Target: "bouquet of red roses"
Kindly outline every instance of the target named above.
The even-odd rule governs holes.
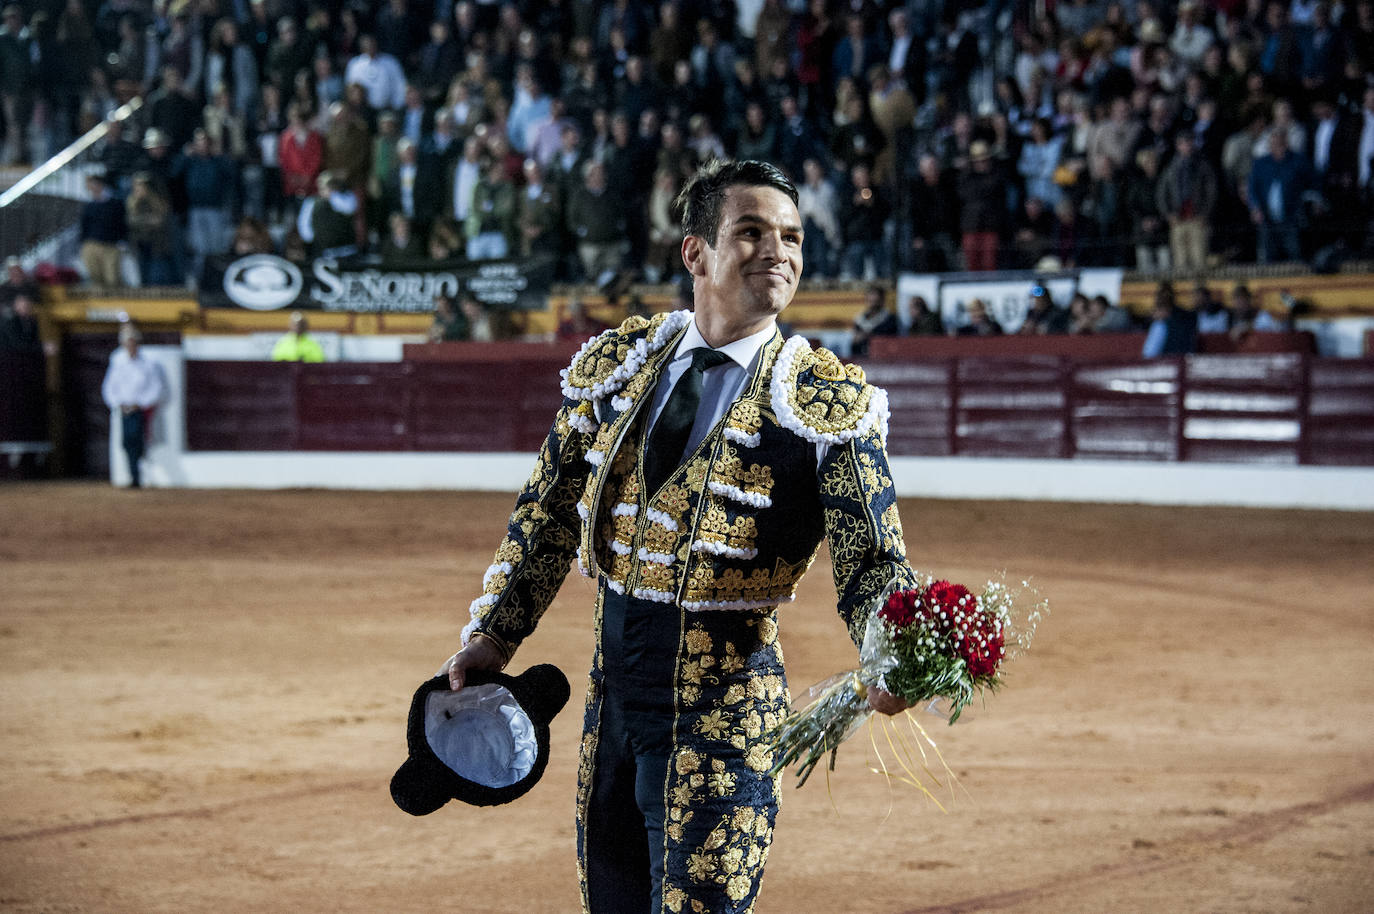
[[[768,736],[775,761],[770,773],[776,774],[796,762],[799,788],[820,760],[828,753],[832,770],[839,745],[851,736],[873,713],[866,699],[869,686],[877,686],[915,706],[940,700],[946,703],[951,725],[979,692],[996,690],[1002,683],[1002,663],[1029,647],[1036,625],[1049,606],[1023,583],[1022,589],[1031,594],[1035,604],[1017,615],[1017,594],[1001,580],[990,581],[978,595],[963,586],[925,576],[916,588],[892,591],[869,617],[860,653],[861,667],[818,684],[810,689],[813,701],[791,714]]]

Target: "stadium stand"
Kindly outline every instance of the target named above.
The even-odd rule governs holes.
[[[325,244],[380,252],[398,211],[431,253],[515,252],[532,232],[559,253],[559,280],[580,281],[594,262],[640,277],[650,250],[649,202],[657,173],[680,181],[703,156],[741,153],[773,160],[801,180],[805,160],[816,159],[840,209],[839,225],[813,228],[846,279],[877,269],[1031,268],[1050,258],[1062,265],[1119,265],[1141,269],[1307,259],[1324,267],[1370,254],[1370,159],[1374,154],[1374,9],[1370,3],[1152,3],[790,2],[619,4],[402,0],[341,5],[295,0],[152,2],[141,0],[29,0],[6,5],[0,35],[2,162],[39,164],[137,97],[143,104],[91,150],[121,200],[142,175],[161,202],[128,229],[138,282],[180,285],[206,255],[229,250],[239,225],[263,226],[276,253],[307,256]],[[618,233],[627,241],[588,261],[588,240]],[[605,190],[586,184],[586,164],[603,165]],[[602,225],[606,211],[624,215],[624,224]]]

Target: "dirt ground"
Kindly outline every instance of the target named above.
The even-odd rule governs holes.
[[[410,818],[392,805],[386,783],[404,756],[404,720],[411,692],[450,653],[513,501],[509,495],[119,491],[97,484],[7,484],[0,496],[0,910],[20,912],[571,912],[577,910],[572,814],[580,697],[590,654],[590,584],[573,576],[514,666],[550,660],[567,671],[576,697],[554,723],[552,761],[543,782],[513,806],[481,810],[452,803],[428,818]],[[787,792],[758,912],[1350,912],[1374,910],[1374,675],[1367,652],[1374,643],[1374,514],[904,500],[902,510],[914,563],[971,584],[1001,570],[1030,575],[1054,605],[1031,654],[1013,664],[1008,687],[953,728],[925,719],[964,787],[947,812],[869,772],[864,742],[847,744],[835,775]],[[793,693],[855,661],[837,617],[824,554],[781,619]]]

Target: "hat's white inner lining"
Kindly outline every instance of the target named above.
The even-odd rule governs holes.
[[[431,749],[442,762],[463,778],[493,788],[505,787],[520,781],[531,771],[538,753],[534,724],[509,690],[499,684],[490,683],[465,687],[457,692],[441,689],[430,692],[426,703],[425,734]]]

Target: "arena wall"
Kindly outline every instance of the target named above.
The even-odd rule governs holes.
[[[894,482],[901,496],[934,498],[1037,500],[1175,505],[1221,505],[1374,511],[1374,467],[1291,466],[1115,460],[897,456],[892,464]],[[186,444],[186,362],[181,346],[146,346],[143,350],[162,364],[170,386],[168,404],[156,415],[145,485],[174,487],[252,489],[325,488],[329,489],[518,491],[533,465],[535,455],[529,451],[483,453],[291,451],[188,451]],[[118,423],[112,423],[110,445],[111,482],[123,486],[128,480],[120,447]]]

